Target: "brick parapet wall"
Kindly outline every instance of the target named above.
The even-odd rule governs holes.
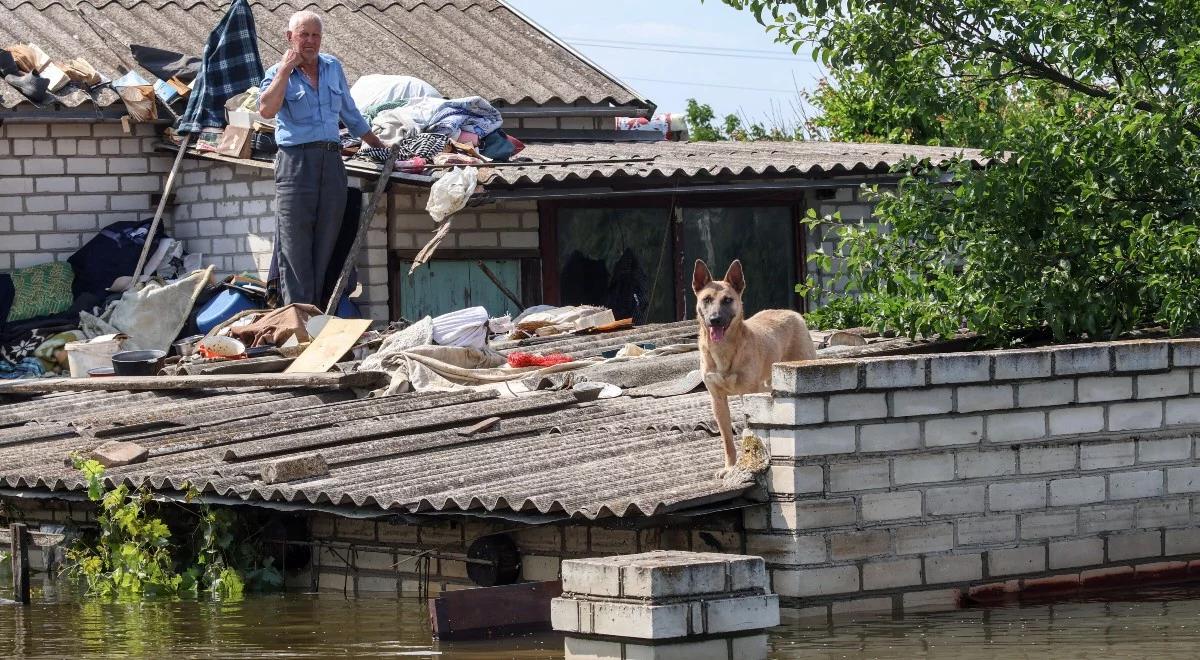
[[[0,124],[0,271],[67,258],[102,227],[117,221],[139,219],[153,215],[152,195],[162,190],[163,175],[170,169],[170,157],[153,153],[155,138],[153,125],[134,125],[132,134],[125,134],[120,123],[4,124]]]
[[[539,248],[539,216],[536,202],[508,202],[467,208],[452,216],[451,230],[438,248],[489,251],[496,251],[499,256],[507,251]],[[437,227],[426,210],[429,195],[424,192],[397,192],[392,194],[395,207],[395,221],[393,229],[393,245],[398,249],[421,249],[432,237]]]
[[[1085,581],[1145,563],[1200,555],[1200,462],[1194,434],[1200,427],[1200,340],[1121,342],[1040,349],[857,360],[831,360],[774,367],[773,394],[747,396],[749,427],[770,444],[772,462],[768,477],[772,503],[747,515],[747,551],[767,558],[775,588],[789,606],[817,613],[955,606],[962,598],[1004,582],[1010,590],[1039,587],[1041,579]]]

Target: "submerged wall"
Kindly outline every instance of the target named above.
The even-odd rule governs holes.
[[[983,601],[1018,592],[1058,591],[1144,578],[1179,578],[1188,575],[1188,560],[1200,557],[1200,464],[1194,435],[1200,427],[1200,340],[1118,342],[1049,348],[776,365],[772,393],[747,397],[750,429],[770,444],[770,505],[746,513],[747,552],[765,557],[782,604],[813,616],[847,612],[953,608],[969,600]]]

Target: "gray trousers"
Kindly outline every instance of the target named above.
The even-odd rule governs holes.
[[[279,147],[275,163],[276,203],[276,243],[282,304],[311,304],[323,308],[328,301],[320,299],[326,275],[344,215],[347,193],[347,177],[339,151],[307,146]]]

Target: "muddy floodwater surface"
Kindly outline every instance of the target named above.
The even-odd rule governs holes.
[[[332,594],[253,595],[236,602],[190,601],[155,601],[135,603],[100,603],[48,586],[36,592],[32,607],[0,605],[0,658],[318,658],[341,657],[373,658],[554,659],[568,657],[562,636],[547,634],[490,642],[446,643],[431,640],[426,609],[416,600],[351,599]],[[770,630],[766,640],[767,657],[780,659],[805,658],[1195,658],[1200,656],[1200,586],[1107,593],[1103,599],[973,609],[947,613],[840,620],[832,624],[793,624]],[[675,657],[660,647],[657,657]],[[690,652],[678,657],[703,660]],[[0,597],[12,596],[0,587]]]

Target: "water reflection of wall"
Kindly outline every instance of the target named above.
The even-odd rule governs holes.
[[[696,641],[650,644],[568,636],[564,638],[565,660],[765,660],[768,655],[768,637],[766,632],[748,636],[714,638]]]

